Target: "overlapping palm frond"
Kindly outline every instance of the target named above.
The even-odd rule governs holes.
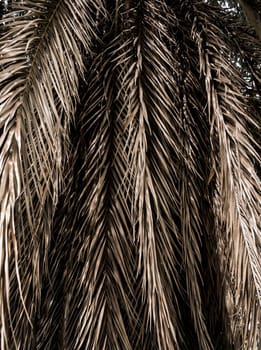
[[[112,86],[113,73],[109,64],[111,60],[110,47],[95,60],[87,79],[87,90],[79,126],[81,135],[80,150],[82,152],[81,167],[77,181],[82,181],[79,190],[79,204],[76,208],[76,218],[70,234],[75,236],[72,242],[74,248],[69,257],[70,274],[66,279],[66,306],[68,310],[68,321],[65,326],[70,333],[71,329],[75,329],[76,338],[71,338],[67,346],[71,349],[82,349],[91,348],[132,349],[126,329],[124,314],[130,318],[132,314],[129,299],[132,295],[133,278],[130,272],[132,271],[131,234],[128,211],[129,193],[126,185],[124,157],[123,149],[117,149],[121,142],[121,126],[113,112],[114,90]],[[81,315],[74,315],[77,308],[81,308]],[[75,284],[71,285],[71,280],[75,280]]]
[[[1,347],[8,347],[9,332],[18,349],[22,346],[32,348],[30,333],[34,326],[41,290],[41,275],[47,265],[47,252],[51,238],[52,222],[61,182],[61,159],[66,156],[68,127],[74,115],[75,104],[78,93],[78,76],[83,73],[84,65],[82,51],[89,50],[95,36],[95,12],[99,11],[99,2],[90,4],[83,1],[77,1],[72,4],[66,1],[17,1],[12,3],[12,11],[5,15],[1,22],[0,56],[1,78],[1,140],[0,146],[1,158],[0,189],[1,217],[1,286],[0,290],[1,310]]]
[[[230,12],[215,2],[187,0],[173,2],[164,0],[73,1],[12,1],[12,9],[0,20],[0,206],[0,303],[1,349],[76,350],[95,349],[180,350],[190,349],[213,350],[257,350],[260,346],[261,237],[260,228],[260,143],[260,42],[239,13],[240,7]]]
[[[172,79],[174,69],[170,53],[168,49],[171,39],[168,35],[168,21],[161,16],[161,10],[164,6],[158,2],[144,1],[130,4],[119,3],[119,30],[123,33],[119,38],[118,59],[117,59],[119,94],[119,115],[129,133],[128,142],[124,147],[127,151],[128,166],[132,183],[132,199],[131,208],[133,232],[136,247],[136,273],[138,278],[136,290],[138,319],[136,328],[138,343],[143,348],[149,347],[163,349],[176,347],[181,333],[179,308],[175,291],[180,291],[179,274],[177,270],[177,255],[180,250],[180,244],[176,225],[173,218],[178,206],[178,195],[175,183],[176,174],[172,162],[168,163],[168,158],[177,159],[178,145],[173,144],[172,140],[177,134],[178,120],[171,118],[175,110],[175,106],[170,95],[170,85],[174,91],[178,88],[176,84]],[[150,345],[146,344],[150,337],[156,340]],[[161,142],[165,145],[164,152],[161,146]]]
[[[250,124],[256,128],[257,122],[248,111],[247,98],[242,95],[245,83],[229,60],[230,56],[230,49],[227,45],[225,35],[213,24],[214,20],[206,22],[205,15],[201,9],[195,6],[195,12],[193,33],[197,42],[199,49],[201,72],[204,77],[208,102],[208,110],[211,135],[210,140],[212,149],[213,169],[213,176],[216,182],[216,194],[215,205],[217,224],[217,232],[225,248],[221,254],[226,259],[224,272],[229,286],[227,300],[231,305],[233,332],[241,334],[235,336],[235,347],[243,346],[248,349],[257,347],[260,340],[260,330],[258,326],[260,319],[260,298],[261,276],[260,243],[260,209],[252,204],[260,202],[260,181],[255,170],[255,164],[261,161],[254,147],[255,142],[249,131],[245,127]],[[215,17],[215,14],[210,12],[209,16]],[[220,47],[222,51],[222,57],[220,53]]]

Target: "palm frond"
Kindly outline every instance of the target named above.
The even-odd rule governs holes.
[[[1,134],[0,147],[1,171],[0,175],[1,231],[2,246],[1,255],[1,343],[3,348],[7,347],[12,336],[16,339],[16,345],[19,349],[22,343],[26,348],[32,348],[31,340],[26,331],[29,322],[33,330],[35,314],[40,297],[41,281],[41,273],[46,267],[47,250],[49,246],[53,216],[61,183],[61,158],[67,147],[68,125],[73,117],[78,90],[78,76],[83,73],[84,65],[82,53],[83,49],[90,51],[90,45],[95,37],[95,11],[99,11],[99,2],[91,4],[79,0],[72,4],[67,1],[42,1],[33,2],[29,1],[17,1],[12,3],[12,11],[5,15],[1,21],[0,57],[1,121]],[[10,298],[12,304],[17,306],[15,310],[10,310]]]
[[[205,85],[208,103],[209,122],[211,126],[211,139],[213,168],[216,184],[216,216],[219,235],[225,249],[222,253],[227,260],[224,273],[227,273],[228,294],[227,299],[232,305],[232,324],[236,347],[244,345],[246,349],[257,346],[259,334],[257,323],[260,318],[260,308],[258,301],[260,302],[261,268],[259,247],[260,243],[259,208],[253,203],[260,203],[260,196],[259,192],[260,182],[255,172],[254,162],[259,162],[259,158],[253,146],[254,141],[245,126],[251,123],[256,126],[256,122],[247,111],[248,107],[247,100],[240,91],[245,85],[236,69],[229,61],[229,48],[226,43],[225,35],[214,25],[212,19],[206,20],[206,11],[195,6],[195,12],[193,34],[198,44],[202,76],[205,81]]]
[[[202,205],[205,192],[206,171],[208,167],[207,156],[208,151],[207,142],[209,134],[202,103],[205,100],[200,91],[200,84],[198,78],[198,71],[194,68],[198,66],[198,61],[194,51],[193,44],[186,35],[186,24],[180,20],[179,24],[176,28],[178,58],[179,66],[177,77],[179,84],[180,108],[180,118],[182,125],[180,136],[182,140],[182,152],[183,152],[179,175],[180,207],[181,237],[182,236],[184,268],[186,277],[186,289],[193,321],[200,349],[213,349],[213,345],[210,339],[209,332],[206,322],[206,316],[204,313],[202,295],[203,286],[207,287],[207,282],[202,280],[202,241],[207,232],[204,226],[204,220],[202,214]],[[182,11],[178,11],[180,18],[182,14],[186,18],[188,8],[186,8]],[[195,61],[192,61],[192,56]]]
[[[83,101],[82,111],[79,116],[78,126],[80,130],[80,139],[78,145],[78,152],[81,166],[75,182],[78,203],[74,211],[75,219],[67,229],[70,236],[74,235],[72,242],[73,248],[69,254],[68,269],[65,278],[65,296],[64,335],[63,339],[65,348],[74,349],[108,348],[115,349],[132,349],[126,329],[126,316],[134,319],[132,307],[129,300],[133,294],[133,270],[131,235],[128,208],[129,197],[128,186],[125,187],[125,180],[124,147],[119,147],[124,139],[121,125],[113,111],[114,90],[111,51],[111,44],[96,59],[87,74],[86,80],[87,88]],[[79,315],[75,314],[76,310],[80,310]]]
[[[249,26],[238,3],[232,1],[100,0],[36,0],[18,0],[1,2],[0,15],[0,337],[1,349],[76,350],[94,349],[199,350],[255,350],[260,347],[261,290],[260,231],[260,60],[261,46],[254,29]]]
[[[174,217],[178,209],[179,201],[175,180],[177,176],[173,164],[180,150],[178,134],[176,130],[179,126],[179,121],[175,119],[176,106],[172,99],[176,94],[170,95],[170,86],[177,92],[177,85],[172,79],[174,68],[168,45],[172,43],[168,33],[167,22],[161,15],[160,9],[162,5],[158,2],[143,1],[135,3],[119,3],[116,12],[118,29],[121,33],[115,60],[119,86],[118,101],[119,118],[123,119],[125,127],[129,135],[126,146],[129,176],[133,185],[131,204],[132,224],[136,250],[137,287],[135,291],[137,300],[137,313],[136,338],[133,347],[168,349],[174,349],[181,340],[181,324],[178,301],[179,296],[173,292],[179,289],[179,274],[177,270],[177,255],[179,244],[179,232],[174,221]],[[176,135],[178,141],[172,142]]]

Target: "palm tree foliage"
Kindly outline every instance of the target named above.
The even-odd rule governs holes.
[[[261,47],[258,35],[247,23],[239,6],[222,6],[221,1],[183,0],[178,1],[156,0],[74,0],[1,1],[0,44],[0,245],[0,299],[1,349],[75,349],[123,350],[140,349],[203,349],[259,349],[261,342],[260,330],[261,308],[260,158],[258,154],[260,143],[260,67]],[[259,4],[251,1],[252,10]]]

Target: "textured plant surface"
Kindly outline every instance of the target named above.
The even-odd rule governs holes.
[[[0,1],[0,328],[0,350],[195,350],[256,350],[261,348],[261,304],[260,117],[261,50],[260,37],[261,1],[145,0],[35,0]]]

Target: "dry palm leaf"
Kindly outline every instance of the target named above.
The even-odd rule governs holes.
[[[189,349],[256,350],[260,345],[261,238],[260,229],[260,160],[257,134],[260,129],[260,43],[236,11],[229,11],[205,1],[129,0],[105,1],[69,0],[32,2],[24,0],[12,2],[12,11],[1,18],[0,61],[0,203],[1,207],[0,240],[0,299],[1,349],[54,349],[169,350]]]
[[[32,348],[31,341],[38,304],[40,299],[42,274],[47,264],[47,252],[51,237],[52,222],[61,182],[61,159],[66,155],[68,126],[73,117],[78,91],[78,76],[84,71],[83,49],[90,51],[90,46],[95,38],[95,14],[98,10],[99,2],[90,4],[80,0],[73,3],[66,1],[17,1],[12,3],[12,10],[1,21],[0,57],[1,77],[0,84],[1,94],[0,184],[1,222],[0,228],[1,246],[0,268],[1,276],[0,296],[1,304],[1,348],[8,348],[10,339],[14,342],[16,348]]]

